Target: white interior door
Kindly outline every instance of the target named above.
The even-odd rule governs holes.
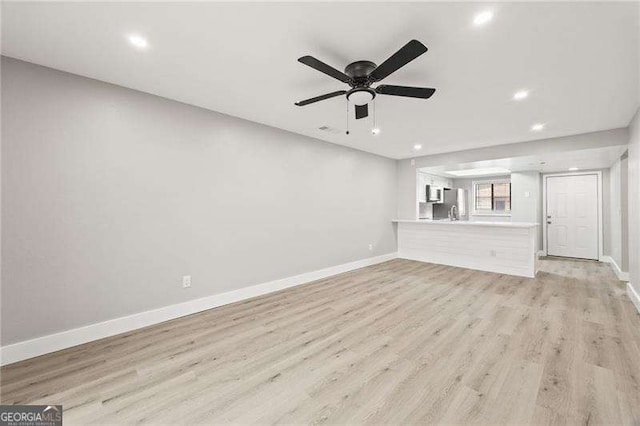
[[[550,176],[546,178],[547,192],[547,210],[546,215],[547,237],[547,255],[591,259],[598,259],[598,175],[594,174],[586,175],[564,176]]]

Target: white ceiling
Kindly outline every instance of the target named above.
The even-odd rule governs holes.
[[[420,168],[421,171],[450,178],[457,178],[445,171],[491,168],[503,168],[513,172],[532,171],[538,171],[543,173],[564,172],[571,168],[577,168],[581,170],[592,170],[609,168],[626,150],[626,146],[610,146],[606,147],[558,152],[552,152],[544,154],[490,160],[456,164],[447,164],[431,167]],[[474,178],[471,176],[463,178]]]
[[[639,102],[639,15],[637,2],[563,3],[227,3],[81,3],[2,3],[2,54],[90,77],[397,159],[627,126]],[[352,120],[351,135],[345,135],[345,101],[340,97],[304,107],[294,107],[294,101],[346,88],[344,84],[295,61],[307,53],[341,70],[350,62],[367,58],[379,64],[413,37],[428,46],[428,52],[388,78],[383,83],[435,87],[438,91],[429,101],[379,95],[376,101],[379,135],[372,136],[370,120]],[[131,47],[125,36],[136,32],[148,38],[149,48],[142,52]],[[495,18],[482,28],[472,25],[474,14],[490,8]],[[530,97],[518,103],[511,99],[515,90],[530,89]],[[543,132],[533,133],[529,129],[535,121],[548,124]],[[323,125],[342,130],[336,134],[317,130]],[[423,144],[420,152],[412,150],[415,143]]]

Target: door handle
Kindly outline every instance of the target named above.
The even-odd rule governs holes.
[[[552,222],[551,221],[547,221],[547,224],[552,224]]]

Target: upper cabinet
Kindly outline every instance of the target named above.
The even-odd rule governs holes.
[[[417,183],[418,181],[418,202],[426,202],[426,185],[436,186],[450,189],[453,188],[453,181],[454,180],[438,176],[420,172],[418,172]]]

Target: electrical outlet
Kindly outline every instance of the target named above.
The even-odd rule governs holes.
[[[369,251],[373,251],[373,244],[369,244],[368,249],[369,247]]]
[[[189,275],[185,275],[184,277],[183,275],[182,282],[183,288],[187,288],[191,287],[191,276]]]
[[[497,251],[492,249],[490,252],[490,254],[492,257],[496,257],[497,253],[495,252]]]

